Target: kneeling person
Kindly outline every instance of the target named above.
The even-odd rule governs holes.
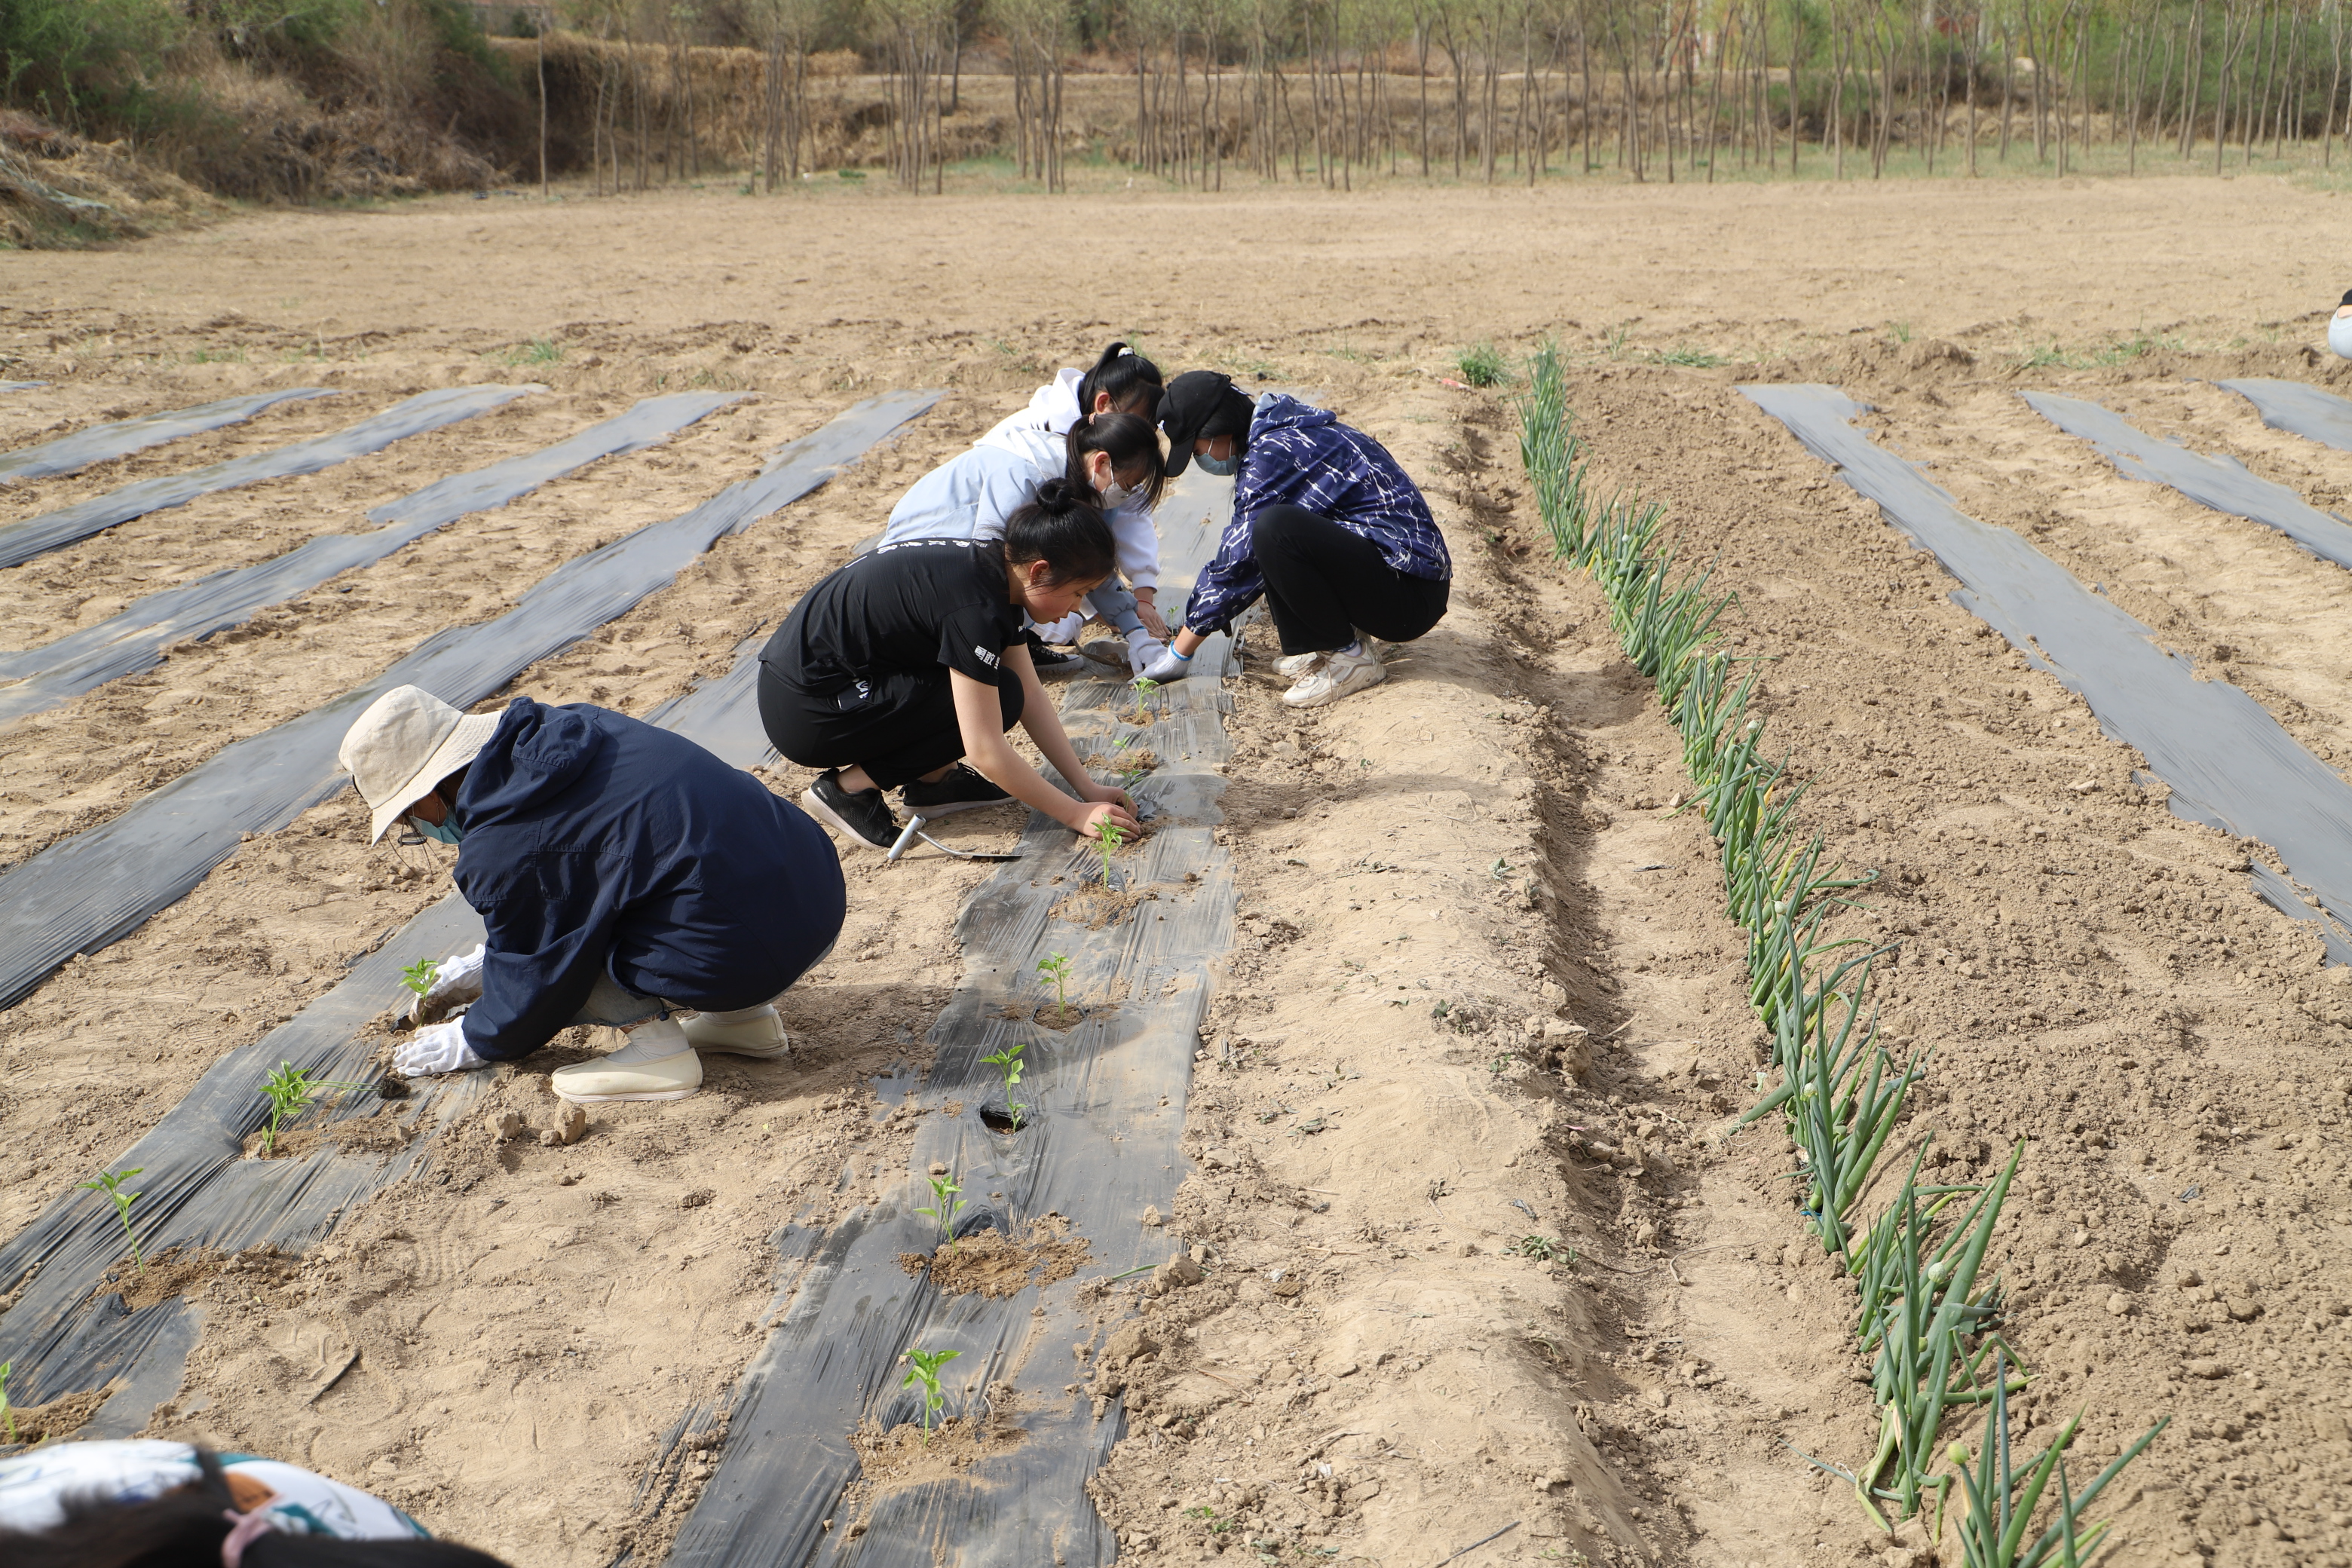
[[[1111,574],[1115,542],[1090,492],[1064,479],[1049,479],[1007,519],[1001,540],[919,538],[884,544],[827,575],[807,592],[764,648],[757,696],[770,742],[794,763],[824,770],[802,798],[811,813],[856,843],[887,850],[899,831],[883,792],[898,787],[908,812],[928,817],[1015,799],[1091,837],[1104,822],[1136,826],[1126,792],[1097,782],[1084,770],[1039,682],[1023,629],[1024,614],[1044,625],[1064,616]],[[1048,783],[1004,738],[1018,721],[1076,795]]]
[[[1160,681],[1180,678],[1206,635],[1222,630],[1263,595],[1283,647],[1276,670],[1294,681],[1282,700],[1294,707],[1321,706],[1384,680],[1386,671],[1370,638],[1409,643],[1428,632],[1446,613],[1450,594],[1451,555],[1421,492],[1379,441],[1286,395],[1270,394],[1255,403],[1221,374],[1201,371],[1177,376],[1160,405],[1171,478],[1191,463],[1217,477],[1237,475],[1230,521],[1214,558],[1200,574],[1171,649],[1143,673]]]
[[[624,1049],[553,1072],[554,1091],[572,1103],[686,1098],[701,1083],[698,1048],[772,1059],[789,1049],[772,1002],[833,946],[845,919],[846,892],[837,857],[818,825],[752,778],[686,739],[611,710],[583,704],[554,708],[519,697],[499,715],[467,716],[415,686],[381,696],[347,732],[340,754],[373,812],[372,842],[404,817],[423,836],[460,847],[453,877],[487,929],[482,946],[446,963],[414,1012],[424,1026],[394,1053],[394,1068],[407,1075],[463,1070],[528,1056],[569,1025],[604,1025],[628,1032]]]

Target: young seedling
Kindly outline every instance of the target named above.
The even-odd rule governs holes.
[[[1041,960],[1036,966],[1039,972],[1048,976],[1055,987],[1057,1014],[1066,1019],[1070,1013],[1066,998],[1066,985],[1071,962],[1067,955],[1057,952]]]
[[[1150,722],[1154,714],[1150,700],[1152,695],[1160,689],[1160,683],[1149,677],[1139,677],[1131,683],[1138,703],[1135,716],[1129,721],[1139,724]]]
[[[933,1425],[943,1406],[943,1395],[940,1387],[939,1370],[948,1362],[958,1358],[961,1352],[952,1350],[928,1352],[909,1349],[902,1359],[910,1363],[912,1368],[902,1382],[902,1387],[921,1387],[923,1400],[922,1440],[927,1446]]]
[[[304,1070],[292,1068],[290,1063],[281,1061],[281,1067],[266,1079],[262,1089],[270,1105],[270,1117],[264,1133],[264,1154],[274,1154],[276,1136],[282,1123],[297,1118],[330,1091],[352,1089],[361,1086],[316,1079]]]
[[[122,1182],[141,1174],[143,1168],[134,1168],[119,1173],[102,1173],[94,1180],[78,1184],[83,1189],[105,1192],[114,1205],[118,1219],[129,1243],[133,1257],[135,1271],[143,1274],[143,1260],[128,1215],[131,1205],[141,1194],[121,1191]]]
[[[429,992],[437,976],[439,960],[426,958],[402,969],[403,984],[421,997]]]
[[[12,1406],[7,1396],[6,1381],[14,1362],[0,1362],[0,1423],[5,1423],[5,1440],[13,1445],[19,1440]]]
[[[1020,1122],[1025,1107],[1013,1099],[1013,1093],[1023,1075],[1022,1055],[1026,1043],[1015,1041],[998,1052],[983,1057],[982,1061],[998,1068],[1002,1078],[1006,1099],[1006,1110],[1016,1124]]]
[[[1127,840],[1128,831],[1114,822],[1107,820],[1098,825],[1097,840],[1101,862],[1103,885],[1108,890],[1111,886],[1111,857]]]
[[[953,1175],[929,1177],[929,1184],[933,1193],[936,1206],[920,1207],[916,1212],[930,1216],[939,1226],[943,1243],[951,1246],[954,1240],[954,1223],[962,1209],[970,1205],[955,1195],[961,1191]]]

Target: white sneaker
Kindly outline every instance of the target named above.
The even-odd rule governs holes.
[[[772,1004],[732,1013],[700,1013],[684,1022],[684,1035],[696,1049],[761,1059],[782,1059],[790,1055],[790,1040]]]
[[[698,1089],[702,1077],[700,1063],[684,1027],[676,1019],[659,1019],[632,1029],[627,1046],[603,1058],[562,1068],[551,1075],[551,1085],[559,1097],[570,1103],[587,1104],[640,1100],[673,1100],[688,1097]]]
[[[1311,671],[1326,655],[1311,652],[1304,654],[1277,657],[1272,666],[1276,674],[1286,679],[1296,682]]]
[[[1386,670],[1379,658],[1368,648],[1353,655],[1343,650],[1322,656],[1322,662],[1304,676],[1284,694],[1283,700],[1287,705],[1297,708],[1322,706],[1384,681]]]

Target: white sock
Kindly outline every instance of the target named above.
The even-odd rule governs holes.
[[[775,1008],[771,1002],[754,1006],[734,1011],[700,1010],[699,1017],[719,1025],[731,1025],[754,1021],[765,1017],[775,1016]]]
[[[1360,638],[1352,641],[1337,650],[1337,654],[1353,657],[1361,657],[1364,652],[1362,642]]]
[[[667,1059],[692,1048],[681,1024],[675,1018],[651,1020],[627,1031],[627,1044],[603,1059],[606,1063],[623,1065]]]

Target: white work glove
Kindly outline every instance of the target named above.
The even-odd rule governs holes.
[[[1166,647],[1147,666],[1138,672],[1139,676],[1162,683],[1182,679],[1192,671],[1192,661],[1179,655],[1171,647]]]
[[[407,1015],[414,1023],[429,1024],[444,1020],[454,1008],[478,1001],[483,994],[482,973],[485,958],[485,944],[478,944],[471,952],[443,960],[428,990],[413,997]]]
[[[1054,623],[1038,626],[1037,633],[1041,640],[1048,644],[1067,645],[1074,643],[1089,617],[1083,612],[1074,612],[1068,616]]]
[[[462,1019],[424,1026],[394,1051],[394,1071],[409,1078],[478,1068],[488,1065],[486,1059],[474,1052],[466,1039]]]

